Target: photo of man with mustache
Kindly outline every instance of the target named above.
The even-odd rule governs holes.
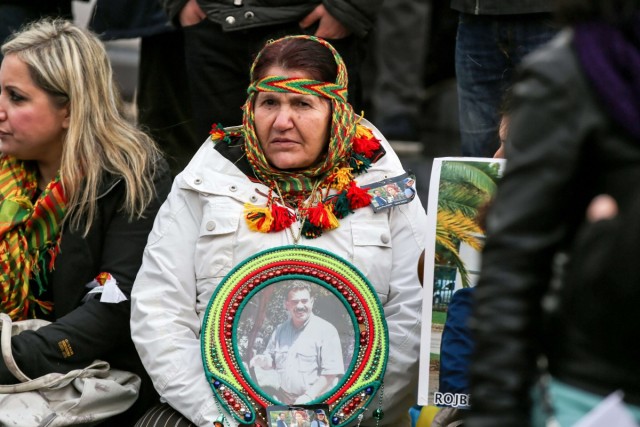
[[[344,365],[341,344],[338,331],[332,324],[313,313],[314,298],[312,297],[310,285],[302,281],[292,281],[284,305],[289,318],[277,326],[270,338],[264,353],[254,356],[250,363],[250,367],[257,367],[263,370],[275,370],[280,381],[277,398],[287,404],[305,404],[315,399],[332,388],[344,372]]]

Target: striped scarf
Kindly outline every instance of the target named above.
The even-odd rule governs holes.
[[[54,261],[59,249],[60,229],[66,210],[66,200],[59,177],[50,182],[33,205],[32,201],[37,193],[37,174],[35,170],[25,167],[24,162],[3,154],[0,158],[0,235],[3,239],[0,243],[0,296],[2,304],[2,312],[7,313],[14,321],[37,317],[37,308],[46,313],[52,312],[53,303],[39,300],[32,289],[33,282],[38,283],[38,296],[45,291],[46,273],[52,271]],[[48,253],[50,262],[45,265]]]
[[[347,101],[347,92],[348,80],[346,67],[341,57],[329,43],[313,36],[288,36],[273,43],[295,37],[310,39],[322,44],[332,52],[337,65],[337,78],[335,82],[323,82],[306,79],[268,76],[258,82],[254,81],[254,66],[258,62],[259,54],[251,70],[251,85],[248,90],[249,95],[243,107],[243,122],[246,155],[257,177],[262,181],[272,186],[276,185],[286,194],[296,193],[308,196],[312,191],[316,182],[325,178],[335,169],[347,166],[352,153],[351,141],[355,134],[357,121],[353,109]],[[325,97],[331,101],[332,113],[331,131],[327,154],[323,162],[316,166],[302,171],[286,171],[273,168],[269,163],[263,153],[255,131],[254,108],[255,95],[261,91],[295,93]]]

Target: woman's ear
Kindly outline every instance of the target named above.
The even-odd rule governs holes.
[[[70,117],[70,107],[68,103],[66,106],[62,107],[61,112],[63,115],[62,127],[65,129],[69,129]]]

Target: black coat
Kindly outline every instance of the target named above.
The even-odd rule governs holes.
[[[507,165],[487,220],[487,236],[472,322],[476,348],[471,371],[471,415],[465,425],[476,427],[520,427],[529,425],[530,391],[537,374],[536,357],[543,352],[548,357],[550,373],[560,381],[602,396],[621,388],[629,402],[640,404],[640,371],[637,367],[640,352],[635,344],[640,338],[637,326],[637,307],[640,302],[639,283],[581,280],[573,273],[558,292],[551,286],[554,273],[558,254],[569,254],[569,272],[595,267],[577,262],[585,260],[580,230],[592,228],[585,220],[586,208],[595,195],[608,194],[616,200],[621,214],[626,214],[637,198],[640,179],[640,144],[612,119],[586,78],[572,45],[572,32],[563,32],[549,45],[526,59],[513,92],[513,110],[506,147]]]
[[[476,15],[502,15],[523,14],[547,12],[553,11],[553,0],[460,0],[451,0],[451,8],[464,13],[468,13]]]
[[[97,0],[89,24],[89,28],[98,34],[102,40],[126,39],[150,36],[174,30],[169,21],[168,17],[162,9],[158,0]]]
[[[130,337],[130,293],[142,259],[142,254],[157,211],[167,195],[171,184],[170,173],[166,162],[162,159],[155,177],[156,198],[146,209],[144,218],[131,221],[122,209],[125,197],[125,185],[122,179],[114,178],[108,179],[98,203],[98,213],[87,236],[82,237],[82,231],[71,231],[68,226],[63,233],[60,244],[60,252],[55,261],[55,268],[49,278],[48,285],[52,291],[54,306],[54,322],[38,331],[26,331],[12,338],[12,347],[16,363],[26,375],[33,378],[52,372],[65,372],[86,366],[96,359],[107,360],[112,367],[135,372],[143,379],[141,397],[130,411],[139,413],[148,401],[154,400],[153,390],[136,352]],[[80,302],[88,291],[85,285],[90,282],[101,272],[109,272],[116,280],[119,287],[127,297],[127,301],[115,304],[100,302],[100,296],[93,297],[85,303]],[[0,358],[0,383],[16,382]]]

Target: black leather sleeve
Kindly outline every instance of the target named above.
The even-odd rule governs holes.
[[[364,37],[371,29],[375,20],[376,15],[382,4],[382,0],[322,0],[328,12],[350,30],[358,37]]]
[[[554,47],[527,62],[514,88],[514,106],[507,143],[507,159],[506,170],[487,220],[487,241],[483,252],[481,275],[476,291],[474,311],[471,324],[476,345],[471,370],[471,411],[465,425],[469,427],[520,427],[529,425],[530,399],[531,386],[536,377],[536,362],[541,350],[542,299],[549,286],[553,257],[567,237],[574,209],[583,209],[578,207],[581,182],[576,182],[584,143],[589,140],[598,115],[584,106],[590,103],[582,96],[586,91],[570,49]]]

